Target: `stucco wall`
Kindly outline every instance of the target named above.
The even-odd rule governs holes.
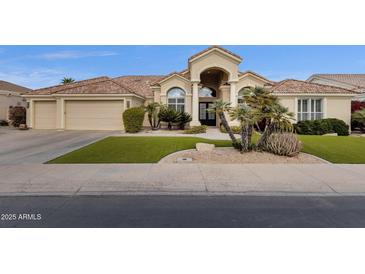
[[[258,78],[251,75],[247,75],[239,79],[238,84],[237,82],[236,89],[238,93],[242,88],[249,86],[254,87],[258,86],[259,87],[263,87],[266,83],[266,82]]]
[[[326,102],[327,100],[327,106],[326,117],[329,118],[336,118],[345,121],[349,126],[351,122],[351,97],[327,97]]]
[[[23,98],[17,95],[11,95],[9,96],[5,94],[0,94],[0,120],[7,120],[8,116],[8,111],[10,106],[18,106],[18,105],[26,107],[26,102],[23,101]]]
[[[278,96],[279,102],[281,104],[285,107],[287,107],[289,111],[294,113],[296,119],[296,99],[295,97],[283,96]]]

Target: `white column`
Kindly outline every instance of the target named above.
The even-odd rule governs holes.
[[[197,126],[201,125],[200,121],[199,120],[199,96],[198,91],[199,93],[199,88],[198,86],[199,82],[195,81],[194,83],[193,81],[192,96],[192,120],[190,123],[191,126]]]
[[[236,82],[229,82],[230,86],[230,99],[231,107],[236,107],[238,103],[238,99],[236,93]]]

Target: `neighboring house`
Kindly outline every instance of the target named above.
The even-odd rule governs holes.
[[[22,106],[26,107],[26,99],[21,96],[22,95],[27,93],[31,91],[31,89],[26,88],[9,82],[3,81],[0,80],[0,120],[8,120],[8,117],[9,107],[14,106]]]
[[[297,119],[301,120],[328,117],[339,118],[350,124],[350,109],[352,97],[358,93],[348,89],[294,80],[286,80],[276,83],[252,71],[240,72],[237,66],[244,60],[239,56],[221,47],[213,46],[192,56],[188,60],[188,66],[186,70],[163,76],[124,76],[116,78],[101,77],[64,85],[60,85],[36,90],[24,96],[29,104],[27,125],[34,128],[61,129],[119,130],[123,128],[122,121],[122,114],[125,109],[136,106],[144,105],[150,102],[159,102],[180,111],[186,111],[192,115],[191,126],[203,124],[214,126],[219,126],[219,121],[215,115],[206,111],[217,98],[231,103],[234,108],[242,99],[242,90],[249,86],[259,86],[266,87],[279,97],[281,103],[295,113]]]
[[[358,96],[354,97],[354,100],[365,101],[365,74],[314,74],[309,77],[307,81],[312,83],[316,83],[330,85],[339,87],[356,91],[360,93]]]

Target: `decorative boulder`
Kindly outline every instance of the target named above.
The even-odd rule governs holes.
[[[321,136],[338,136],[338,133],[326,133],[328,134],[324,134]]]
[[[210,151],[214,150],[215,146],[214,144],[200,143],[196,143],[196,150],[199,151]]]

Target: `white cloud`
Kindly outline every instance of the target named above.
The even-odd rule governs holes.
[[[35,56],[37,58],[48,60],[67,59],[75,59],[89,57],[101,57],[118,55],[118,53],[110,51],[57,51],[59,52],[54,52],[46,53]]]
[[[0,71],[0,79],[6,81],[10,82],[27,87],[32,89],[50,86],[59,84],[63,77],[71,77],[77,80],[85,79],[93,77],[96,75],[84,74],[77,72],[72,72],[68,70],[43,68],[27,69],[20,68],[15,70],[5,71]]]

